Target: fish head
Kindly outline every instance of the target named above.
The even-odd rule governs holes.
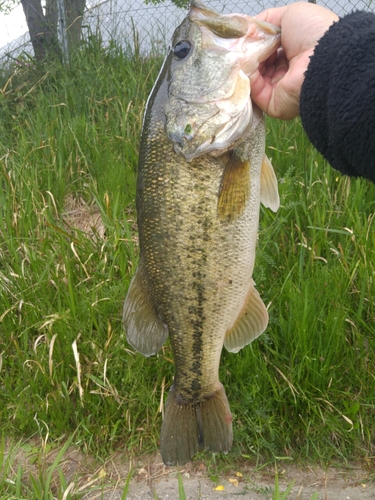
[[[196,1],[192,1],[188,15],[174,33],[171,47],[167,62],[168,98],[165,106],[166,126],[167,135],[174,144],[175,151],[189,161],[198,156],[205,154],[221,154],[231,148],[242,136],[252,119],[253,106],[250,97],[250,76],[258,67],[259,63],[267,59],[280,45],[280,30],[276,27],[243,14],[222,15],[207,8]]]

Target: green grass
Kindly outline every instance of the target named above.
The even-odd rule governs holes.
[[[26,439],[36,433],[52,442],[74,435],[74,444],[102,459],[120,448],[129,456],[157,450],[161,420],[160,400],[171,384],[174,369],[168,345],[156,356],[146,359],[128,347],[121,325],[122,304],[137,261],[134,199],[139,136],[144,105],[162,60],[129,55],[113,46],[107,50],[88,44],[67,69],[53,66],[46,71],[21,67],[15,70],[10,80],[3,74],[0,104],[0,427],[5,436]],[[306,139],[298,119],[287,123],[268,120],[268,152],[280,182],[281,207],[277,214],[262,209],[255,275],[258,290],[269,309],[270,324],[261,338],[235,355],[223,352],[220,377],[226,388],[234,418],[234,445],[229,456],[220,458],[222,465],[245,459],[258,465],[282,456],[324,464],[374,456],[375,378],[375,282],[375,186],[365,181],[342,177],[327,165]],[[105,225],[105,238],[70,230],[63,221],[64,199],[70,194],[97,205]]]
[[[339,457],[344,460],[355,456],[374,455],[374,410],[375,378],[373,374],[375,333],[374,275],[375,265],[374,186],[362,180],[344,178],[328,167],[301,132],[299,121],[289,124],[271,123],[268,138],[274,165],[280,180],[281,207],[277,215],[264,211],[262,215],[255,275],[257,286],[266,304],[270,304],[270,323],[265,335],[236,357],[225,354],[223,368],[228,374],[229,397],[238,420],[239,441],[253,451],[254,457],[271,453],[275,455],[280,453],[299,458],[320,460],[325,463]]]
[[[43,448],[33,448],[21,442],[6,446],[4,436],[0,444],[0,488],[1,498],[7,500],[19,499],[52,500],[56,498],[60,500],[71,500],[72,496],[68,493],[72,489],[72,485],[68,486],[61,466],[65,455],[73,439],[73,435],[71,435],[60,448],[51,464],[47,464],[46,459],[46,454],[47,442]],[[35,472],[27,471],[25,466],[17,458],[20,452],[36,456],[34,466]]]

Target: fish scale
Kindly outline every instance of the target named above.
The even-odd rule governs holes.
[[[256,107],[240,138],[228,137],[226,149],[191,157],[191,143],[187,147],[189,153],[184,155],[184,137],[174,140],[180,134],[185,134],[186,126],[180,127],[183,121],[192,117],[202,121],[199,105],[180,100],[178,88],[186,88],[192,68],[200,66],[192,61],[186,73],[185,66],[176,61],[172,48],[166,59],[147,103],[141,137],[137,187],[137,215],[139,231],[140,259],[136,273],[130,285],[124,306],[123,321],[129,343],[146,356],[156,353],[169,336],[174,358],[175,374],[173,384],[167,398],[160,442],[162,458],[166,464],[185,464],[199,449],[206,448],[214,452],[228,452],[232,443],[232,419],[228,402],[218,375],[221,352],[224,344],[230,351],[236,352],[262,333],[267,325],[268,315],[265,307],[254,287],[252,275],[254,265],[260,202],[276,207],[278,198],[272,166],[264,161],[265,141],[265,127],[262,113]],[[202,29],[190,19],[201,5],[193,3],[189,15],[175,32],[173,43],[191,39],[194,50],[191,57],[201,61]],[[217,111],[204,116],[205,132],[213,130],[214,137],[224,121]],[[233,79],[236,74],[228,65],[221,64],[222,53],[216,65],[216,82],[220,84],[220,70],[226,69]],[[199,146],[205,139],[191,125],[192,135],[189,140]],[[207,23],[214,17],[216,33],[224,16],[211,12]],[[228,88],[239,88],[230,81]],[[187,107],[191,110],[187,115],[182,111]],[[229,99],[237,98],[227,93]],[[229,75],[221,75],[225,81]]]

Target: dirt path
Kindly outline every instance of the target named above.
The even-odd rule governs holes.
[[[178,500],[178,468],[164,466],[159,453],[129,463],[119,451],[103,464],[84,454],[78,448],[70,447],[59,462],[59,466],[72,493],[79,493],[84,500],[120,500],[131,468],[132,474],[127,497],[128,500]],[[326,469],[315,467],[299,468],[286,462],[279,462],[279,488],[283,493],[293,481],[295,482],[287,500],[311,500],[312,494],[317,493],[319,500],[375,500],[374,462]],[[275,486],[275,469],[271,466],[256,471],[245,463],[233,470],[222,474],[213,481],[206,464],[203,460],[197,460],[179,468],[187,500],[214,500],[233,499],[256,500],[271,500]],[[22,468],[24,481],[28,483],[30,474],[36,477],[40,474],[41,461],[46,472],[51,467],[59,451],[55,449],[44,456],[45,460],[41,460],[41,443],[34,440],[18,448],[12,459],[12,470],[16,473],[19,463]],[[58,489],[60,480],[57,468],[53,473],[52,491]]]
[[[354,467],[344,469],[332,468],[325,470],[318,468],[311,468],[301,469],[287,464],[279,473],[279,485],[280,491],[285,491],[294,480],[294,485],[287,499],[292,500],[310,500],[314,493],[318,493],[318,500],[375,500],[375,483],[371,482],[369,473],[358,467]],[[246,469],[242,466],[240,470],[220,476],[217,482],[213,482],[207,475],[207,471],[203,462],[190,463],[181,470],[181,475],[187,500],[219,500],[240,498],[246,500],[271,500],[275,486],[275,472],[273,468],[254,473],[252,469]],[[158,498],[160,500],[175,500],[179,499],[178,490],[177,468],[165,467],[161,462],[160,456],[156,456],[148,463],[138,463],[137,472],[130,484],[127,500],[141,500]],[[120,500],[123,489],[117,488],[106,493],[105,500]],[[92,493],[84,497],[91,500],[98,497]]]

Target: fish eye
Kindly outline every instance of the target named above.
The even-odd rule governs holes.
[[[173,52],[176,59],[181,60],[185,58],[189,53],[191,48],[191,43],[187,40],[182,40],[178,42],[177,42],[175,46],[173,48]]]

